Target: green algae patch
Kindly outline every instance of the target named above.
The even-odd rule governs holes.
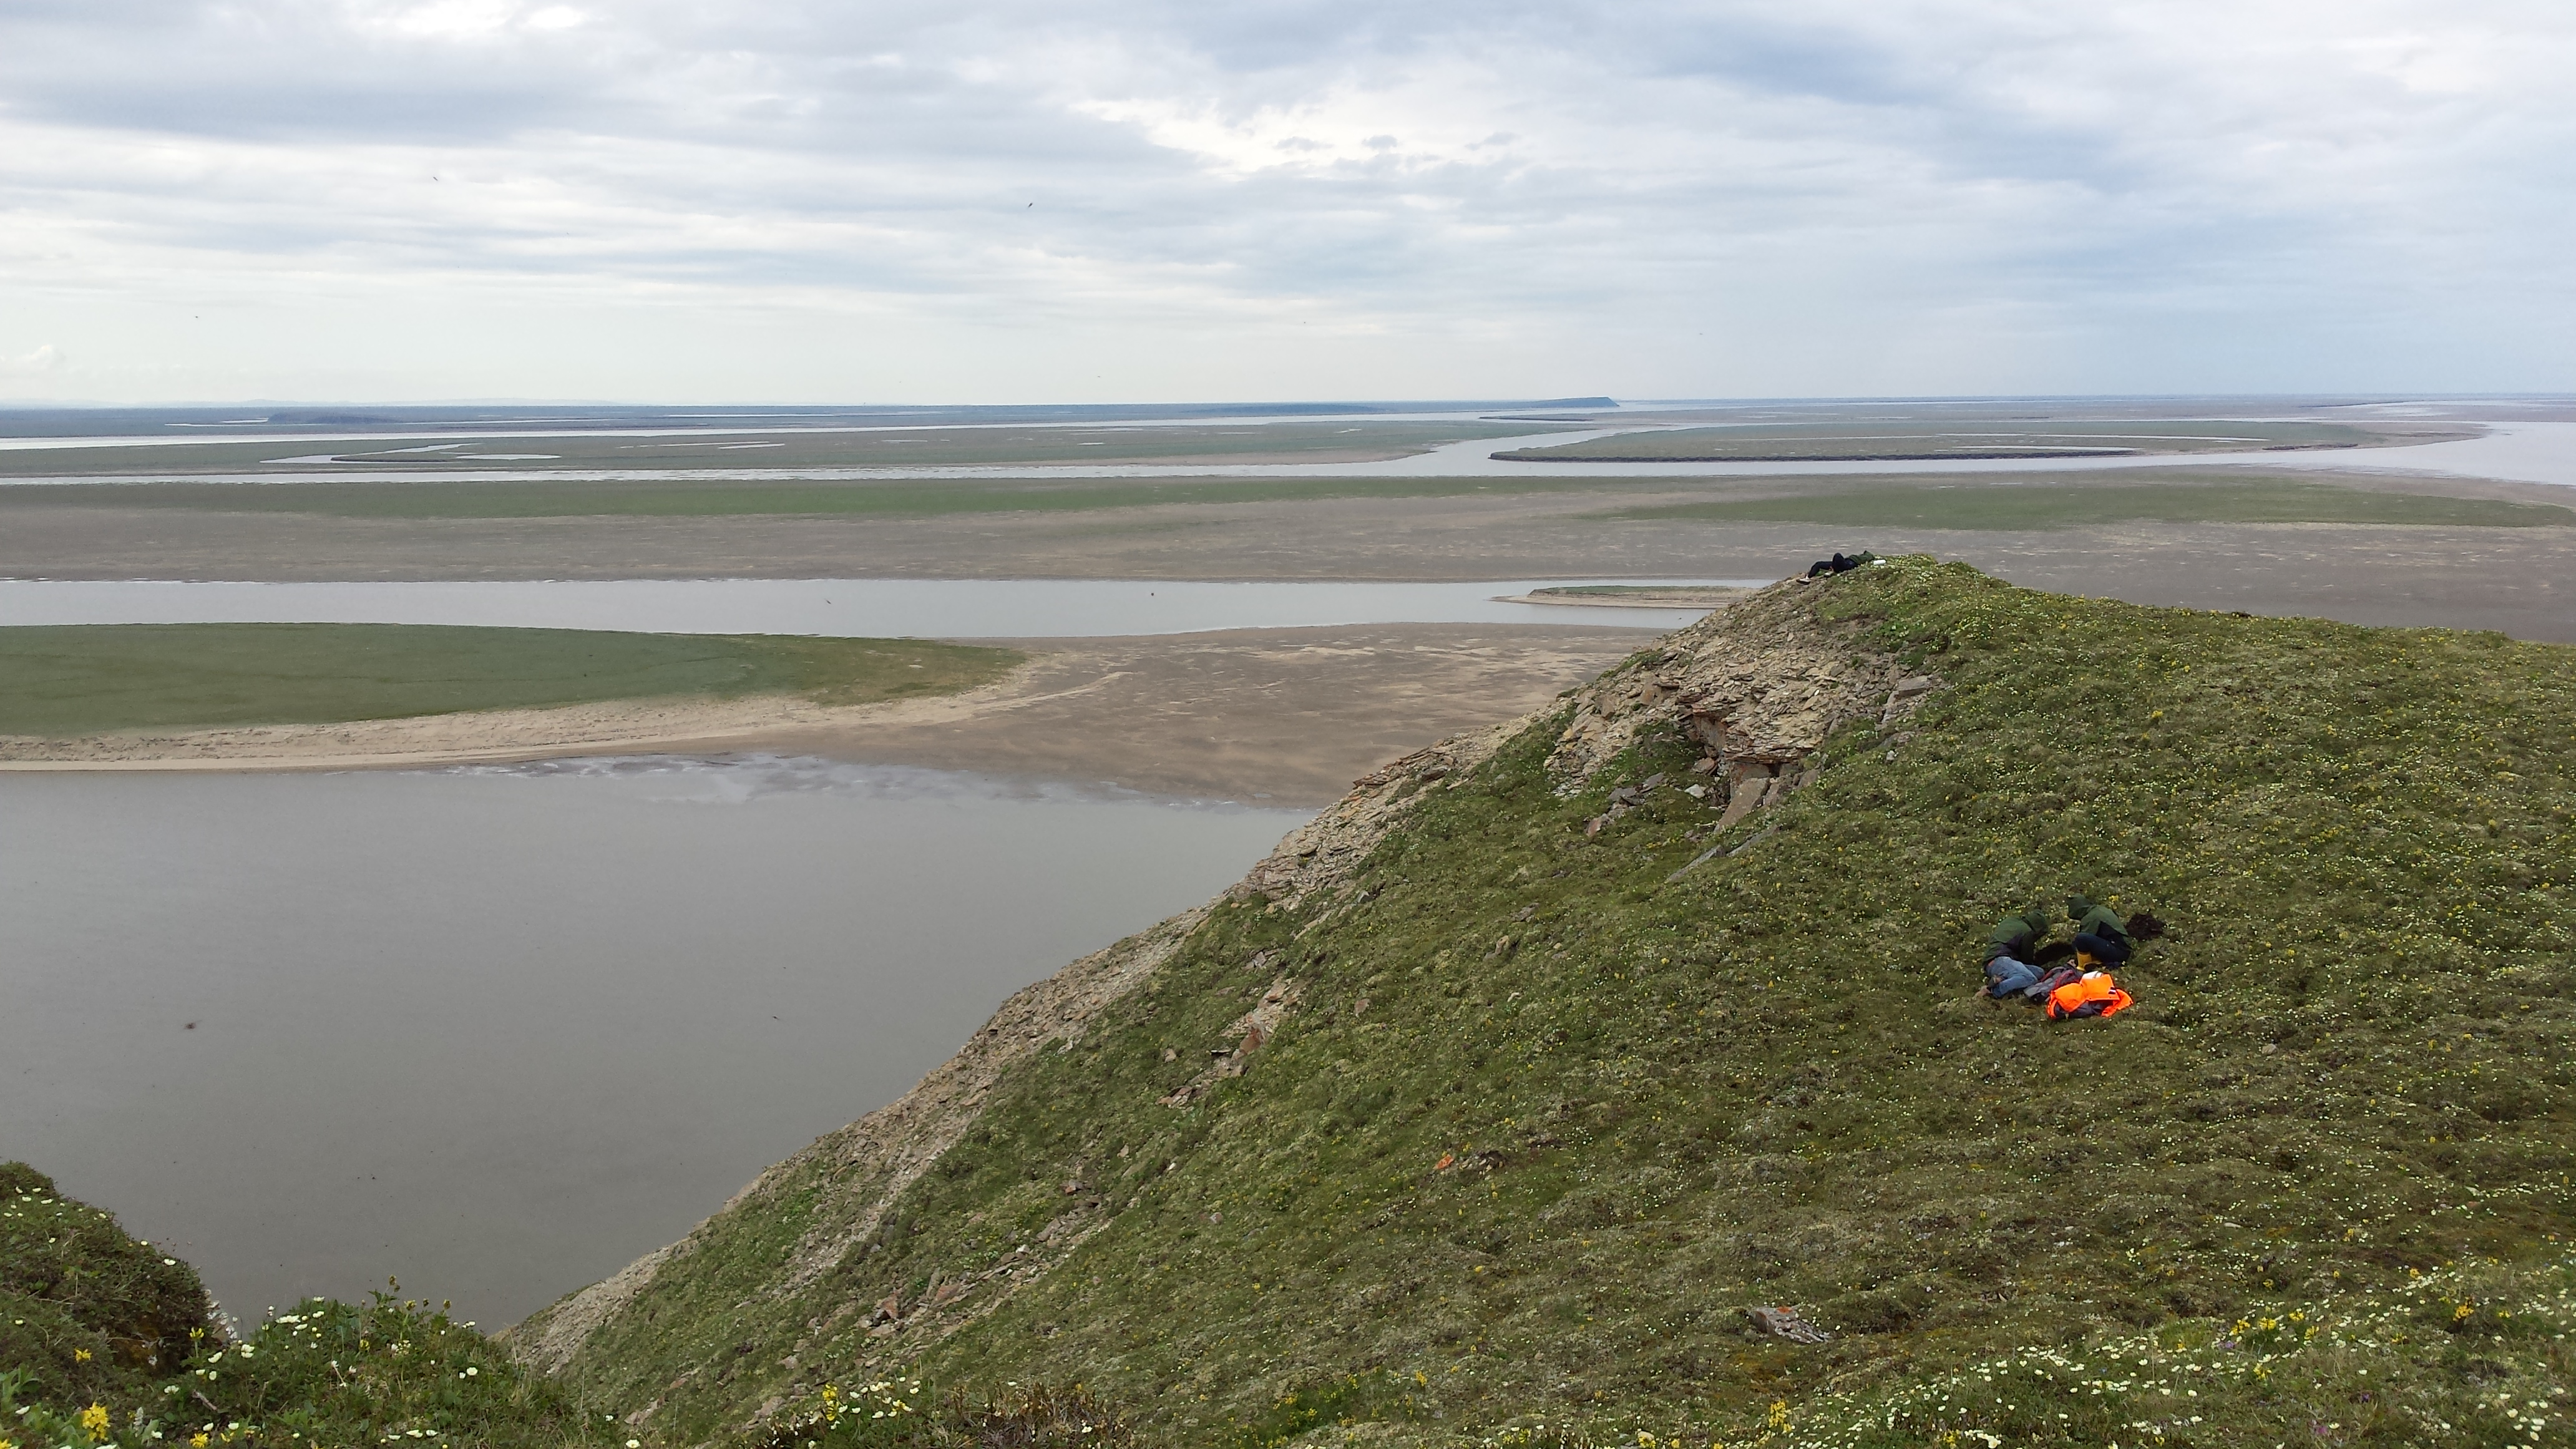
[[[1678,789],[1701,750],[1677,728],[1649,733],[1586,779],[1549,768],[1567,714],[1538,722],[1482,763],[1433,781],[1343,887],[1298,901],[1228,900],[1137,988],[1005,1071],[964,1135],[864,1226],[832,1160],[803,1158],[708,1223],[580,1346],[561,1376],[601,1399],[661,1402],[648,1422],[678,1440],[713,1439],[838,1386],[903,1375],[949,1386],[1082,1383],[1156,1444],[1437,1443],[2066,1443],[2230,1445],[2290,1422],[2385,1423],[2376,1442],[2425,1442],[2439,1424],[2502,1427],[2497,1393],[2565,1380],[2558,1339],[2520,1340],[2461,1274],[2497,1273],[2496,1312],[2553,1325],[2576,1203],[2576,650],[2478,634],[2227,616],[2047,595],[1916,557],[1799,588],[1810,627],[1938,681],[1908,716],[1850,720],[1826,739],[1803,789],[1733,825]],[[2140,1005],[2110,1020],[2059,1025],[1977,994],[1985,926],[2032,896],[2080,890],[2169,923],[2120,975]],[[2274,1363],[2218,1392],[2151,1362],[2118,1413],[2116,1435],[2087,1382],[2146,1343]],[[2422,1330],[2371,1360],[2308,1344],[2294,1383],[2280,1322],[2356,1324],[2401,1312]],[[1184,1094],[1285,981],[1296,1001],[1239,1072]],[[1748,1310],[1787,1305],[1831,1336],[1808,1344],[1764,1333]],[[1984,1371],[2036,1377],[1969,1416],[1955,1391]],[[2382,1420],[2345,1416],[2361,1370],[2396,1375]],[[1666,663],[1651,649],[1613,672],[1646,685]],[[2450,1307],[2406,1298],[2439,1277]]]
[[[357,624],[46,625],[0,629],[0,734],[49,737],[255,724],[325,723],[647,698],[787,693],[838,706],[958,692],[998,679],[1025,657],[1011,650],[908,640],[653,634],[577,630]]]

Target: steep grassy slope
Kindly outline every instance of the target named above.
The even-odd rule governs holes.
[[[522,1369],[484,1336],[427,1305],[380,1292],[364,1307],[311,1299],[236,1340],[189,1266],[127,1235],[109,1213],[61,1195],[51,1180],[23,1163],[0,1161],[0,1449],[168,1442],[259,1449],[404,1443],[455,1449],[565,1449],[623,1444],[628,1438],[612,1415],[583,1408],[559,1386]]]
[[[1126,990],[976,1087],[950,1145],[879,1214],[844,1182],[851,1159],[820,1151],[784,1165],[558,1341],[568,1379],[598,1401],[651,1406],[646,1432],[694,1443],[893,1370],[958,1385],[1077,1380],[1127,1409],[1149,1443],[1269,1443],[1336,1420],[1381,1419],[1396,1439],[1527,1442],[1532,1432],[1781,1434],[1828,1411],[1865,1428],[1996,1355],[2144,1344],[2243,1356],[2289,1304],[2398,1303],[2417,1272],[2494,1257],[2535,1302],[2566,1296],[2552,1263],[2572,1218],[2576,651],[2471,635],[2155,610],[2020,590],[1915,558],[1762,595],[1636,659],[1475,764],[1415,771],[1404,811],[1346,882],[1302,890],[1293,850],[1200,920]],[[2060,1026],[1978,998],[1978,939],[2007,905],[2079,888],[2172,924],[2123,976],[2142,1004],[2111,1020]],[[1847,719],[1808,757],[1764,762],[1760,700],[1793,687],[1734,664],[1792,656],[1820,708],[1918,668],[1938,681],[1911,715]],[[2411,1365],[2432,1405],[2548,1373],[2553,1340],[2462,1355],[2429,1329]],[[2287,1375],[2240,1384],[2241,1414],[2159,1419],[2167,1444],[2237,1443],[2306,1405]],[[1769,805],[1732,823],[1677,789],[1706,740]],[[1808,1346],[1756,1334],[1743,1310],[1791,1303],[1836,1336]],[[2016,1400],[2016,1442],[2061,1442],[2078,1420]],[[2389,1443],[2432,1432],[2388,1396]],[[1664,776],[1624,811],[1611,793]]]

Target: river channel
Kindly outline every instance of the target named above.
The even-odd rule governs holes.
[[[490,1327],[510,1321],[680,1235],[768,1164],[899,1094],[945,1057],[1014,989],[1226,886],[1305,817],[1299,812],[1125,798],[959,775],[776,758],[658,759],[435,772],[193,777],[0,777],[0,1158],[23,1158],[200,1269],[227,1309],[245,1321],[311,1293],[357,1296],[389,1277]]]
[[[1703,610],[1614,609],[1510,603],[1507,597],[1572,581],[1410,582],[1184,582],[1145,580],[715,579],[621,580],[279,582],[0,579],[0,625],[240,622],[445,624],[691,633],[775,633],[850,637],[1061,638],[1390,623],[1551,624],[1677,628],[1702,618]],[[1625,580],[1601,582],[1763,585],[1769,579]]]

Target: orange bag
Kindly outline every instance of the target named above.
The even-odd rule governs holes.
[[[2088,972],[2076,981],[2060,986],[2049,994],[2046,1015],[2053,1020],[2112,1015],[2132,1004],[2132,999],[2107,972]]]

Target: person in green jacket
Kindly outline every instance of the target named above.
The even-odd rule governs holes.
[[[2133,951],[2126,923],[2106,905],[2095,902],[2079,892],[2067,897],[2067,913],[2075,928],[2074,944],[2078,952],[2103,966],[2117,966],[2125,963]]]

